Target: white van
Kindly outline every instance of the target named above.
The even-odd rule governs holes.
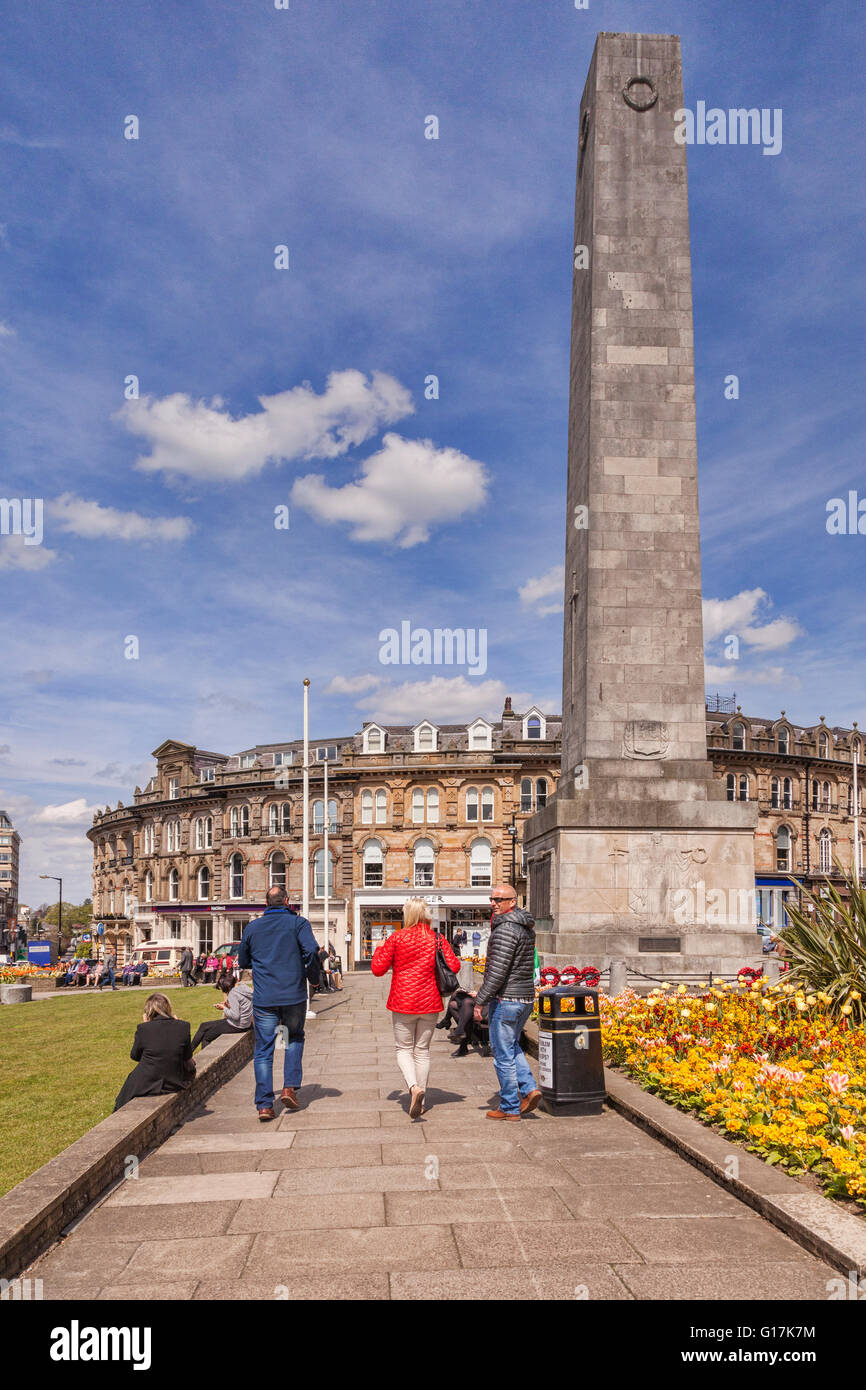
[[[172,940],[151,942],[146,943],[134,949],[130,959],[133,965],[146,962],[149,970],[172,968],[179,969],[181,956],[186,947],[184,943]]]

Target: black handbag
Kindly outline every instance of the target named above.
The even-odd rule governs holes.
[[[442,952],[438,933],[434,933],[435,940],[434,972],[437,989],[443,997],[449,996],[457,990],[459,983],[457,976],[447,963]]]

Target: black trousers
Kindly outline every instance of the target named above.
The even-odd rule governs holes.
[[[223,1019],[202,1022],[192,1040],[192,1046],[193,1052],[201,1044],[202,1048],[219,1036],[226,1033],[238,1033],[246,1030],[238,1029]]]

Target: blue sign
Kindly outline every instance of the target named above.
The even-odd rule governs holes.
[[[97,934],[100,936],[104,935],[105,931],[105,925],[101,922],[97,924]]]
[[[53,963],[52,959],[53,949],[51,941],[29,941],[27,949],[27,958],[29,962],[35,965],[49,965]]]

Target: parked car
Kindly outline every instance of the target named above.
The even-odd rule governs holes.
[[[237,959],[240,946],[240,940],[226,943],[216,948],[213,953],[219,961],[219,969],[226,968],[237,969]]]

